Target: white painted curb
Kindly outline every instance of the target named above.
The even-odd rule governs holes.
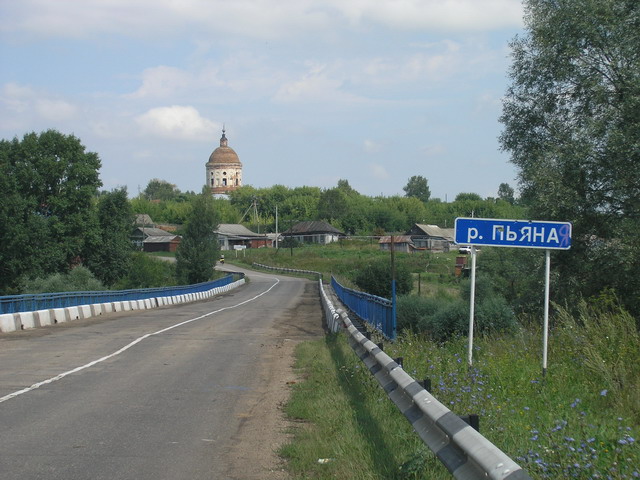
[[[159,297],[141,300],[94,304],[27,312],[0,314],[0,333],[6,333],[24,329],[29,329],[53,325],[57,323],[63,323],[79,319],[84,319],[101,315],[105,313],[157,308],[168,305],[202,300],[225,292],[245,284],[245,279],[243,278],[222,287],[215,287],[207,291],[173,296]]]

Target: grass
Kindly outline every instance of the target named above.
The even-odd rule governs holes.
[[[296,367],[305,380],[294,386],[291,398],[285,410],[290,418],[299,421],[293,431],[295,440],[283,447],[280,453],[289,460],[288,467],[294,478],[333,479],[337,478],[362,479],[395,479],[408,478],[401,467],[415,456],[416,452],[424,452],[421,441],[413,432],[410,426],[354,354],[343,335],[328,335],[324,341],[306,342],[298,346]],[[450,478],[445,469],[432,459],[431,466],[440,471],[439,476],[430,476],[436,480]]]
[[[434,342],[423,336],[404,331],[394,344],[386,343],[385,350],[391,357],[403,357],[405,370],[417,380],[430,379],[434,396],[458,415],[476,414],[480,415],[480,432],[517,462],[535,479],[577,478],[582,479],[640,479],[640,340],[633,318],[613,312],[598,312],[584,306],[576,320],[561,311],[550,334],[548,374],[542,377],[541,358],[542,333],[536,323],[529,322],[514,334],[475,338],[473,368],[467,367],[467,338],[456,338],[444,343]],[[347,344],[344,335],[329,335],[325,340],[300,344],[297,351],[297,369],[303,380],[294,386],[286,412],[296,423],[293,440],[281,449],[294,478],[415,479],[419,478],[448,479],[452,477],[421,441]],[[319,247],[294,250],[294,257],[271,251],[259,252],[252,260],[260,263],[327,272],[355,268],[357,263],[380,254],[373,247],[362,245]],[[442,273],[427,269],[420,280],[429,293],[455,294],[457,284],[450,277],[440,282]],[[455,253],[439,256],[441,263],[454,262]],[[417,258],[418,263],[431,258]]]
[[[459,415],[479,414],[481,433],[516,461],[535,479],[579,478],[628,479],[640,477],[640,449],[636,440],[640,432],[637,419],[625,412],[608,390],[594,383],[589,370],[575,361],[572,349],[566,349],[568,332],[560,331],[551,343],[549,368],[546,377],[542,379],[539,352],[540,332],[522,330],[517,336],[498,338],[479,338],[475,343],[475,358],[473,368],[469,369],[466,363],[467,340],[461,338],[440,345],[416,335],[405,333],[393,344],[386,344],[385,351],[393,357],[403,356],[405,370],[418,380],[431,379],[433,395]],[[302,343],[297,350],[297,368],[304,381],[295,385],[285,413],[300,422],[294,430],[294,440],[282,449],[281,454],[289,460],[289,468],[295,478],[411,479],[416,478],[444,479],[452,477],[426,448],[347,344],[344,335],[330,335],[325,341]]]

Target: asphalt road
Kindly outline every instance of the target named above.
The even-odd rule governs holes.
[[[121,313],[28,331],[0,334],[0,479],[92,480],[105,479],[218,479],[233,478],[229,455],[233,438],[242,427],[244,412],[259,410],[257,391],[264,387],[261,366],[268,354],[265,344],[273,341],[274,325],[288,318],[288,335],[308,335],[297,321],[300,300],[313,284],[306,280],[253,273],[247,285],[210,300],[184,305],[144,311]],[[314,323],[321,324],[320,303],[310,305]]]

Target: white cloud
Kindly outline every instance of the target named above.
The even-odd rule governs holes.
[[[382,148],[381,144],[380,144],[369,139],[365,139],[363,146],[365,152],[368,153],[376,153],[380,152]]]
[[[348,24],[355,26],[380,25],[390,29],[455,31],[466,30],[483,31],[507,27],[519,27],[522,22],[522,6],[520,0],[280,0],[230,0],[135,0],[84,0],[81,6],[74,0],[22,0],[18,2],[2,2],[0,9],[0,30],[8,32],[26,32],[33,35],[75,37],[107,33],[116,33],[128,36],[154,36],[160,33],[166,37],[185,32],[204,32],[222,37],[229,34],[262,39],[289,37],[324,31],[330,36],[337,26]]]
[[[376,164],[370,164],[370,174],[375,178],[384,180],[390,178],[390,176],[386,169],[382,165]]]
[[[78,110],[76,106],[63,100],[49,99],[37,99],[34,106],[37,112],[42,119],[52,121],[64,121],[72,119],[76,117],[78,113]]]
[[[474,114],[479,114],[487,112],[492,113],[499,112],[502,106],[502,98],[495,95],[491,93],[485,92],[478,96],[475,101]]]
[[[435,144],[426,146],[421,149],[422,153],[427,157],[436,157],[441,156],[447,153],[447,149],[444,145],[440,144]]]
[[[136,123],[140,126],[142,133],[157,136],[179,140],[206,140],[210,142],[211,132],[221,129],[219,125],[201,116],[197,110],[191,106],[181,106],[175,105],[168,107],[160,107],[154,108],[141,115],[136,118]]]
[[[326,65],[314,64],[310,64],[306,73],[303,74],[301,78],[287,82],[279,88],[274,97],[274,101],[287,103],[292,102],[316,102],[347,103],[362,102],[364,98],[342,91],[344,81],[334,67],[330,68]]]
[[[186,72],[177,68],[165,66],[156,67],[145,69],[142,74],[142,84],[138,90],[129,96],[132,98],[164,98],[169,97],[179,91],[186,89],[192,82],[191,76]]]
[[[80,110],[76,105],[61,98],[52,96],[45,92],[38,91],[28,86],[12,83],[8,83],[3,86],[0,98],[2,105],[2,110],[6,110],[3,124],[18,126],[32,124],[39,124],[43,122],[51,122],[55,124],[79,118]]]
[[[522,6],[520,0],[380,0],[373,1],[367,0],[332,0],[333,6],[353,23],[364,23],[368,21],[394,28],[407,29],[433,29],[442,31],[461,30],[472,30],[479,31],[505,27],[520,26],[522,19]]]

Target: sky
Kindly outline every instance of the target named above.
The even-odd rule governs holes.
[[[102,163],[100,175],[105,190],[126,186],[130,196],[135,196],[154,178],[168,181],[181,190],[200,192],[206,181],[205,166],[212,151],[219,146],[223,125],[229,143],[243,163],[243,184],[261,188],[275,185],[333,187],[343,178],[360,193],[371,196],[404,195],[403,188],[412,175],[425,176],[433,197],[451,202],[459,192],[470,192],[495,197],[501,182],[517,187],[516,170],[499,146],[501,101],[509,84],[510,40],[523,32],[521,0],[4,0],[0,1],[0,138],[7,140],[50,129],[77,136],[89,151],[98,153]]]

